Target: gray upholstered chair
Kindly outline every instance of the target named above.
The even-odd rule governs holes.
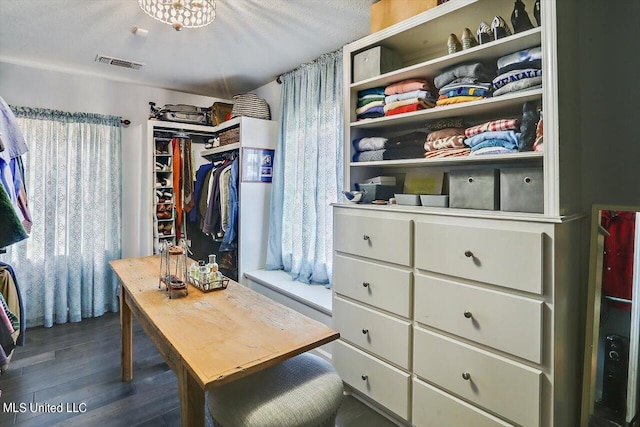
[[[292,358],[264,370],[214,389],[208,393],[207,403],[216,427],[334,427],[337,412],[343,398],[343,385],[342,380],[330,363],[315,355],[305,353]]]

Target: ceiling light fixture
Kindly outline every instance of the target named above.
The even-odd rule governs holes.
[[[213,22],[216,16],[216,0],[138,0],[139,5],[145,13],[162,22],[171,25],[177,32],[184,28],[197,28],[206,26]]]

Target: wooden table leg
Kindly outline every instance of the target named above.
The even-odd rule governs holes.
[[[201,427],[205,425],[204,407],[205,403],[204,401],[205,393],[185,367],[186,366],[180,365],[177,370],[178,384],[181,414],[181,427],[192,427],[194,426]]]
[[[121,323],[121,361],[122,381],[129,381],[133,379],[133,367],[132,320],[132,312],[126,300],[126,291],[122,285],[120,287],[120,301]]]

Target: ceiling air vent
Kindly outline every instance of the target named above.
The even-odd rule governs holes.
[[[140,69],[144,64],[126,60],[107,56],[101,55],[97,55],[95,59],[96,62],[127,68],[134,69]]]

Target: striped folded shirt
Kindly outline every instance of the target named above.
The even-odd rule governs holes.
[[[470,127],[465,130],[465,136],[468,138],[475,135],[483,132],[494,131],[498,131],[519,130],[519,119],[500,119],[487,122],[476,126]]]

